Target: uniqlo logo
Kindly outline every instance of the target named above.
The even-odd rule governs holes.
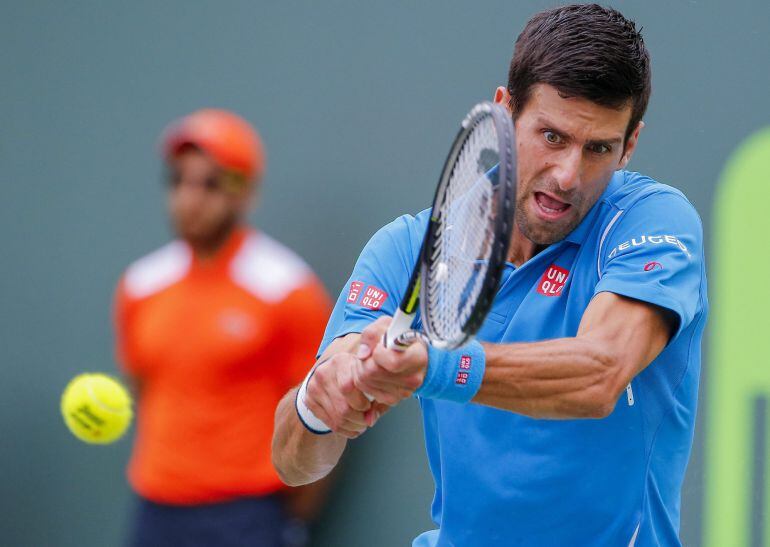
[[[380,310],[387,298],[388,294],[377,287],[369,285],[365,290],[361,302],[362,307],[374,310]]]
[[[569,271],[556,265],[551,265],[542,276],[538,283],[537,292],[542,295],[551,297],[560,296],[569,275]]]
[[[456,378],[455,383],[458,385],[466,385],[468,381],[469,376],[468,372],[459,371]]]
[[[362,290],[364,285],[363,282],[357,281],[352,281],[350,285],[349,293],[347,299],[347,303],[353,303],[357,302]]]
[[[467,385],[470,374],[469,372],[471,368],[471,357],[467,355],[463,355],[460,360],[459,369],[456,376],[455,383],[458,385]]]

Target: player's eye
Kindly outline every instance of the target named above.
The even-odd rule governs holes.
[[[207,191],[213,192],[221,189],[220,181],[218,177],[214,175],[210,175],[205,178],[203,182],[203,185]]]
[[[553,131],[549,130],[543,130],[543,135],[545,140],[550,144],[560,144],[564,141],[561,136]]]
[[[609,153],[612,150],[610,146],[603,144],[600,143],[589,146],[589,150],[594,153],[601,155]]]

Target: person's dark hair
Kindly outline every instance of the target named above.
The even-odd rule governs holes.
[[[584,98],[603,106],[622,109],[630,100],[632,108],[631,118],[625,136],[627,140],[645,113],[651,92],[650,58],[642,37],[634,22],[627,19],[618,11],[595,4],[562,6],[536,14],[528,23],[517,39],[509,71],[508,90],[514,115],[522,111],[535,84],[542,83],[554,86],[563,96]]]

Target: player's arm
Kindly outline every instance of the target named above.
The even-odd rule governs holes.
[[[586,309],[575,337],[540,342],[502,345],[485,343],[486,368],[481,388],[472,401],[538,418],[601,418],[610,414],[627,384],[663,351],[676,327],[675,314],[656,306],[609,292],[598,293]]]
[[[299,418],[295,405],[298,387],[291,389],[281,400],[275,413],[275,426],[272,447],[272,461],[281,479],[290,486],[308,484],[326,476],[337,464],[345,448],[348,439],[356,437],[375,422],[382,407],[371,413],[371,403],[353,384],[353,370],[358,360],[354,354],[358,350],[360,334],[351,333],[333,341],[323,353],[307,386],[306,405],[316,416],[332,429],[331,433],[321,435],[309,431]]]

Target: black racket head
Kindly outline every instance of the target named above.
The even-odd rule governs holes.
[[[474,336],[484,321],[497,292],[510,241],[514,218],[516,161],[514,127],[510,112],[498,103],[484,102],[475,106],[464,119],[444,165],[434,199],[432,211],[421,254],[420,279],[420,309],[424,332],[435,347],[456,348]]]

